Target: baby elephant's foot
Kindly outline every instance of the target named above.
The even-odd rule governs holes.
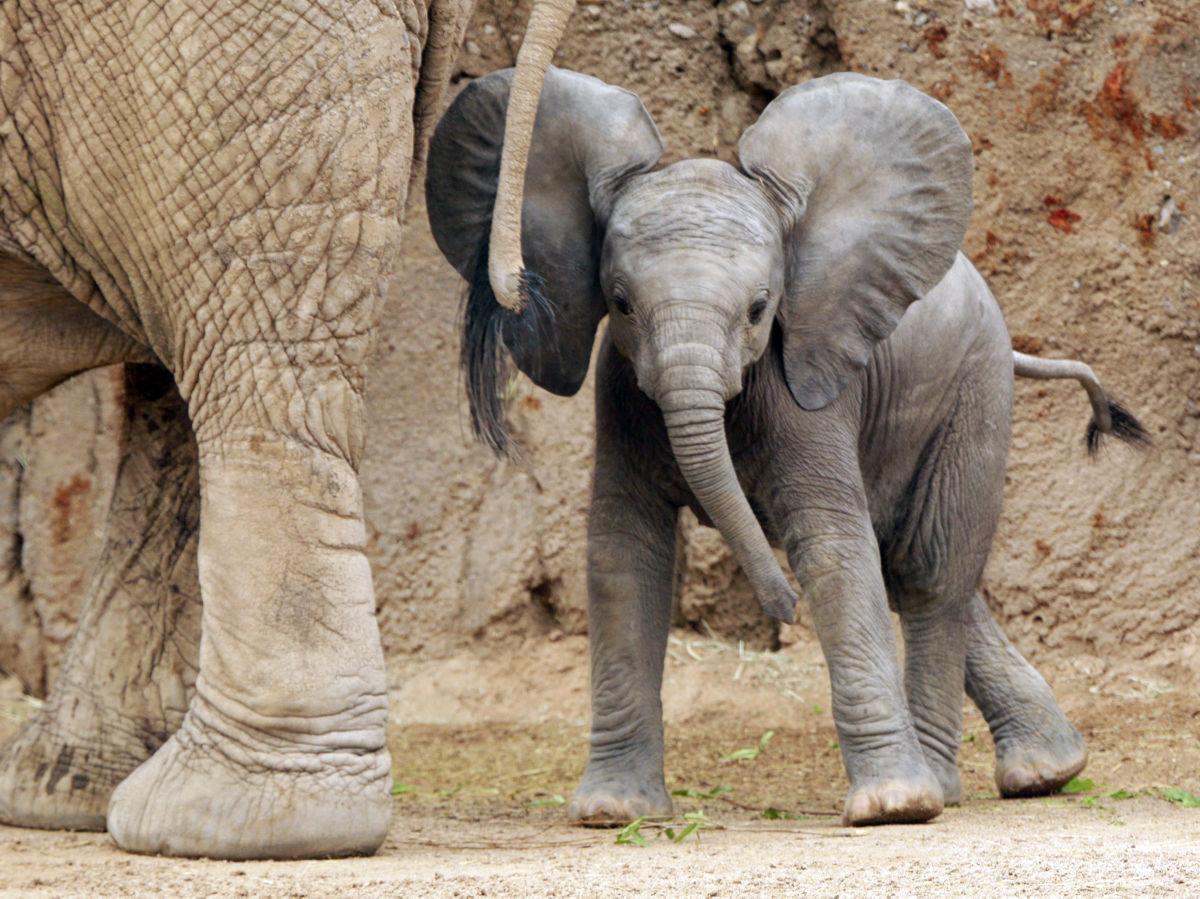
[[[942,812],[944,805],[943,793],[937,779],[930,772],[903,778],[869,778],[852,786],[846,800],[842,823],[848,826],[860,826],[901,823],[920,823],[930,820]]]
[[[1039,733],[1022,733],[1011,736],[996,733],[996,783],[1001,796],[1007,798],[1044,796],[1058,791],[1084,768],[1087,760],[1087,751],[1083,738],[1075,728],[1063,718],[1055,726]]]
[[[673,803],[665,789],[661,773],[651,776],[640,776],[627,772],[603,775],[588,770],[568,809],[568,818],[571,823],[587,827],[622,826],[642,816],[670,816],[673,812]]]

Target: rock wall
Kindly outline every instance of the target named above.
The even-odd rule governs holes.
[[[101,548],[101,540],[118,460],[121,371],[112,367],[73,379],[0,424],[0,670],[16,675],[28,691],[42,696],[59,665],[74,630],[80,605]]]
[[[1042,665],[1076,665],[1101,678],[1149,670],[1175,684],[1200,681],[1200,195],[1200,14],[1189,0],[819,0],[581,2],[557,62],[638,91],[665,136],[668,160],[703,154],[731,160],[737,137],[777,92],[794,82],[843,69],[908,80],[949,104],[976,146],[976,210],[965,246],[1004,307],[1015,344],[1027,353],[1084,358],[1148,426],[1156,445],[1142,456],[1117,447],[1092,464],[1082,450],[1088,405],[1074,384],[1019,384],[1004,518],[986,577],[986,592],[1016,642]],[[446,657],[480,646],[509,647],[585,630],[584,529],[592,437],[590,384],[572,399],[553,398],[524,381],[515,383],[509,410],[524,451],[520,462],[501,464],[470,442],[456,361],[459,281],[435,250],[418,197],[409,217],[406,251],[386,308],[370,387],[371,437],[364,477],[381,621],[390,654]],[[56,663],[79,579],[94,551],[88,541],[111,468],[103,422],[100,373],[73,383],[34,405],[30,427],[11,423],[0,445],[0,558],[0,663],[36,687]],[[761,621],[744,580],[716,534],[685,520],[678,623],[767,646],[789,638]],[[459,60],[458,83],[512,62],[528,4],[481,0]],[[69,542],[53,544],[58,502],[69,493],[73,529]],[[56,418],[72,406],[91,425]],[[76,474],[89,480],[88,491],[72,494]]]

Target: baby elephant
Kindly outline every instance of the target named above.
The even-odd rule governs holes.
[[[980,275],[959,251],[972,207],[972,150],[949,109],[904,83],[840,73],[791,88],[775,99],[740,139],[737,164],[691,159],[656,170],[662,147],[656,128],[636,96],[580,74],[554,69],[546,82],[530,154],[522,227],[528,304],[518,315],[502,311],[491,296],[484,267],[510,74],[502,71],[472,83],[458,98],[436,132],[429,159],[428,206],[436,240],[469,283],[463,354],[475,430],[498,450],[507,446],[500,400],[503,347],[535,382],[562,395],[576,392],[585,376],[597,324],[609,314],[596,381],[596,452],[588,548],[593,727],[589,764],[570,811],[581,822],[616,822],[672,810],[664,784],[660,687],[675,576],[676,515],[685,506],[723,533],[767,613],[790,620],[796,600],[770,546],[783,547],[804,595],[828,663],[835,721],[850,785],[843,818],[850,824],[924,821],[961,797],[956,763],[964,686],[989,723],[997,744],[997,786],[1005,796],[1055,791],[1083,767],[1086,749],[1043,680],[999,631],[977,589],[1000,513],[1015,373],[1081,380],[1092,399],[1091,445],[1107,432],[1136,443],[1146,438],[1139,424],[1106,397],[1087,366],[1014,355],[1000,310]],[[900,676],[888,605],[902,621],[907,670]]]

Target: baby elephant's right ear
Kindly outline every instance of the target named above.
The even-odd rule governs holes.
[[[476,80],[460,93],[437,127],[430,147],[426,183],[428,214],[436,242],[445,256],[469,284],[462,352],[474,431],[501,454],[509,448],[500,396],[505,387],[502,347],[507,347],[520,369],[540,386],[561,396],[577,393],[587,373],[595,331],[606,310],[599,286],[599,256],[604,224],[616,194],[630,176],[654,167],[663,151],[658,131],[636,95],[586,75],[551,67],[541,95],[527,169],[522,211],[522,252],[530,278],[530,301],[520,313],[509,313],[497,303],[488,282],[487,261],[489,235],[499,173],[506,110],[513,69],[501,70]]]

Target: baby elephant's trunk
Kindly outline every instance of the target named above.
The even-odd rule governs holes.
[[[729,451],[724,427],[725,393],[719,373],[704,366],[682,362],[661,372],[655,391],[656,399],[663,413],[673,453],[685,479],[709,517],[727,541],[767,615],[785,622],[793,621],[797,600],[780,567],[738,481]]]

